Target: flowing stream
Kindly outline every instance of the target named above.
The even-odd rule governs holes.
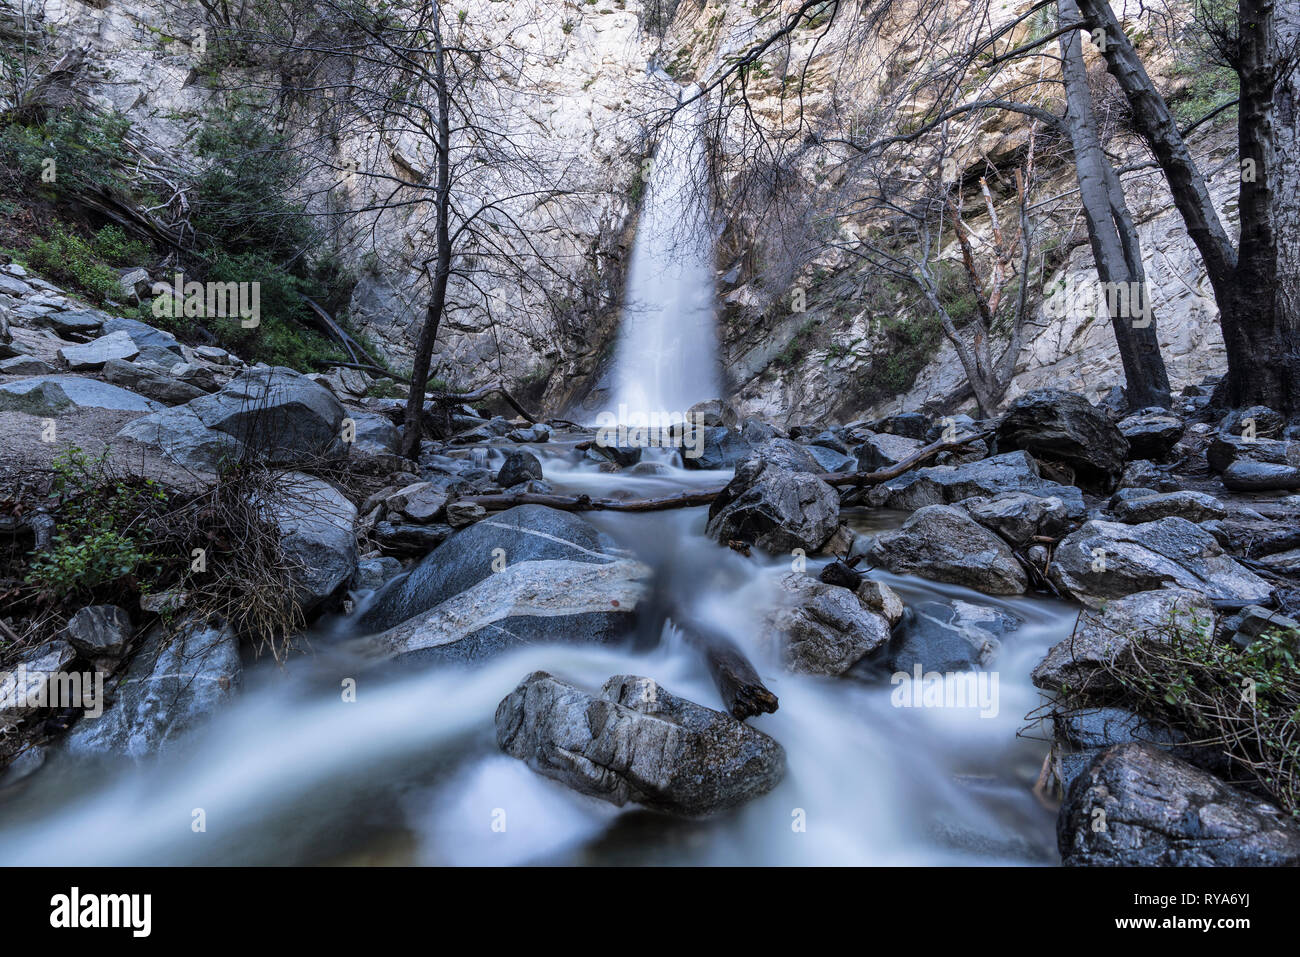
[[[612,674],[646,674],[677,695],[717,708],[721,703],[699,655],[669,628],[649,653],[573,644],[521,648],[466,669],[412,665],[366,670],[334,651],[354,635],[356,615],[320,625],[312,637],[313,654],[293,658],[283,670],[265,661],[248,668],[238,701],[158,758],[137,764],[120,757],[90,762],[55,753],[34,776],[0,799],[0,864],[377,863],[468,864],[591,863],[740,864],[1055,863],[1054,816],[1031,792],[1047,747],[1032,734],[1017,735],[1040,700],[1028,677],[1031,667],[1072,628],[1073,610],[1040,598],[1000,599],[945,585],[873,572],[908,602],[959,599],[1012,614],[1024,623],[1005,636],[993,665],[999,678],[996,716],[970,708],[896,708],[888,675],[822,679],[786,673],[754,636],[791,560],[741,556],[705,538],[705,508],[642,514],[595,513],[590,520],[653,566],[674,563],[692,585],[690,611],[743,646],[781,702],[779,711],[752,722],[785,746],[789,770],[776,790],[728,814],[689,823],[579,795],[497,751],[493,727],[494,709],[524,676],[540,669],[596,690]],[[712,230],[691,179],[702,165],[694,109],[681,110],[660,146],[636,240],[617,362],[615,400],[632,413],[677,411],[719,394],[713,321]],[[588,435],[574,433],[530,449],[542,459],[545,479],[561,491],[641,497],[724,483],[730,473],[685,470],[675,451],[645,450],[650,467],[609,475],[573,447]],[[885,517],[847,514],[865,530],[879,530]],[[345,678],[357,679],[356,702],[345,702],[339,688]],[[485,451],[493,467],[503,461],[500,447]]]
[[[999,599],[955,587],[879,573],[910,604],[926,598],[956,598],[1012,612],[1025,623],[1005,636],[993,665],[1000,678],[996,718],[971,709],[894,707],[889,682],[786,674],[755,641],[755,623],[789,561],[740,557],[704,538],[704,508],[662,513],[594,515],[593,520],[621,543],[655,561],[669,555],[704,557],[694,611],[741,643],[781,702],[779,712],[752,722],[784,744],[790,766],[777,790],[727,815],[688,823],[587,798],[541,776],[496,749],[492,722],[497,703],[527,674],[540,668],[593,689],[618,673],[647,674],[675,693],[716,708],[718,697],[698,654],[669,631],[658,647],[644,654],[582,645],[531,647],[500,656],[469,670],[445,669],[355,674],[327,651],[349,632],[349,618],[316,635],[316,655],[297,658],[284,670],[266,662],[249,669],[240,701],[164,756],[138,766],[120,757],[98,766],[56,754],[26,786],[0,806],[0,864],[345,863],[508,864],[547,863],[854,864],[1052,863],[1054,817],[1030,793],[1047,746],[1033,735],[1016,735],[1039,700],[1027,674],[1051,644],[1068,634],[1074,613],[1063,605],[1037,598]],[[639,496],[719,482],[727,473],[690,471],[662,464],[657,475],[606,474],[563,442],[541,447],[546,478],[560,489]],[[358,677],[357,701],[343,704],[338,687],[345,676]],[[194,831],[195,809],[203,811],[206,831]]]

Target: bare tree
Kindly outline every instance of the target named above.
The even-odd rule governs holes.
[[[1281,150],[1297,145],[1294,124],[1298,78],[1296,4],[1283,3],[1280,17],[1274,0],[1239,0],[1236,23],[1217,24],[1219,49],[1240,79],[1238,118],[1240,240],[1235,245],[1215,209],[1207,184],[1164,97],[1157,88],[1107,0],[1078,0],[1084,26],[1098,38],[1107,66],[1131,106],[1131,121],[1144,139],[1167,179],[1175,204],[1203,260],[1216,297],[1228,359],[1228,371],[1214,398],[1228,407],[1265,403],[1292,418],[1300,414],[1300,309],[1296,232],[1300,227],[1300,164],[1291,156],[1279,159]],[[1279,115],[1291,117],[1291,124],[1276,122]]]

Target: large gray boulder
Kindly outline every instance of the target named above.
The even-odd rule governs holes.
[[[795,549],[815,552],[832,536],[839,524],[839,498],[833,488],[811,474],[789,470],[756,457],[747,460],[738,468],[733,479],[711,504],[708,515],[707,534],[716,541],[724,543],[733,540],[745,541],[772,553],[789,552]]]
[[[72,375],[45,375],[0,384],[0,411],[17,411],[36,416],[56,416],[63,412],[83,408],[96,408],[147,413],[154,413],[164,408],[159,403],[117,386],[93,379]]]
[[[1005,542],[957,508],[933,504],[919,509],[897,531],[877,536],[869,551],[869,558],[875,564],[897,574],[912,574],[933,580],[966,586],[991,594],[1023,594],[1027,586],[1026,574]]]
[[[1071,517],[1082,517],[1086,509],[1080,490],[1072,486],[1064,486],[1041,477],[1036,461],[1024,451],[1015,451],[960,465],[934,466],[915,470],[869,490],[866,501],[873,506],[909,510],[937,504],[951,504],[973,497],[992,497],[1006,492],[1019,491],[1044,497],[1055,496],[1064,503]]]
[[[984,668],[991,663],[1000,648],[1002,636],[1019,628],[1022,623],[1020,619],[1000,609],[955,599],[948,601],[923,601],[914,606],[900,624],[887,658],[887,666],[895,673],[912,674],[919,665],[922,672],[950,673]]]
[[[836,676],[843,674],[859,661],[884,647],[890,639],[890,622],[855,592],[847,588],[825,584],[802,573],[792,573],[783,577],[776,607],[764,619],[762,638],[777,654],[789,670],[799,673]]]
[[[237,640],[230,630],[188,623],[173,637],[161,625],[149,633],[124,676],[106,691],[115,697],[112,705],[98,717],[84,716],[64,739],[66,750],[73,754],[123,755],[140,759],[171,748],[184,735],[203,722],[236,696],[242,673]]]
[[[886,433],[873,433],[866,436],[865,441],[856,451],[858,469],[862,471],[872,471],[896,465],[923,447],[923,442],[917,439]]]
[[[129,337],[138,349],[138,361],[152,363],[166,369],[183,360],[183,348],[173,335],[149,325],[139,320],[123,317],[113,317],[105,320],[100,331],[105,335],[123,333]]]
[[[1214,611],[1209,599],[1196,590],[1181,588],[1159,588],[1106,602],[1101,609],[1085,609],[1071,635],[1053,647],[1031,673],[1031,679],[1038,688],[1056,692],[1068,688],[1075,692],[1085,688],[1101,691],[1119,688],[1117,680],[1107,669],[1135,640],[1167,642],[1178,634],[1191,636],[1204,633],[1214,625]]]
[[[129,360],[138,355],[139,349],[125,332],[118,332],[102,336],[86,344],[65,346],[58,349],[58,357],[71,370],[94,370],[102,368],[110,360]]]
[[[631,802],[661,811],[692,817],[708,815],[743,803],[771,791],[785,774],[785,752],[779,744],[765,734],[726,715],[671,694],[648,677],[612,676],[597,696],[543,672],[534,672],[500,703],[495,714],[497,742],[504,752],[526,762],[530,768],[575,790],[621,806]]]
[[[356,523],[357,511],[350,501],[324,480],[301,473],[289,472],[281,476],[274,492],[255,502],[280,532],[281,548],[294,568],[292,574],[297,587],[296,600],[304,612],[311,612],[320,606],[343,585],[351,580],[357,568]]]
[[[1214,776],[1145,741],[1118,745],[1104,753],[1072,783],[1058,818],[1057,835],[1063,863],[1070,866],[1300,866],[1300,828],[1275,806],[1232,788]]]
[[[1148,409],[1121,419],[1117,426],[1129,444],[1129,455],[1130,459],[1164,461],[1185,433],[1186,427],[1181,419],[1163,409]]]
[[[1072,526],[1070,507],[1057,495],[1040,496],[1029,492],[1011,491],[989,497],[981,496],[963,500],[959,504],[972,518],[1016,547],[1026,546],[1037,535],[1057,538],[1067,533]]]
[[[541,642],[615,642],[632,633],[638,603],[644,598],[649,571],[581,517],[542,506],[527,504],[493,515],[453,535],[406,575],[384,586],[358,621],[358,628],[375,634],[363,641],[385,655],[410,655],[433,661],[469,661],[521,644]]]
[[[744,439],[739,432],[722,426],[697,426],[698,432],[691,436],[691,447],[699,451],[698,455],[683,455],[683,462],[686,468],[705,470],[721,470],[735,468],[752,454],[754,446]]]
[[[337,454],[342,450],[341,431],[344,409],[329,390],[289,368],[272,367],[247,370],[217,392],[129,423],[118,435],[159,448],[168,458],[188,467],[214,469],[224,459],[248,455],[279,464],[297,464]]]
[[[1094,520],[1088,522],[1059,543],[1049,574],[1056,586],[1089,607],[1098,608],[1107,600],[1163,587],[1186,587],[1215,599],[1246,604],[1263,601],[1273,592],[1269,584],[1225,554],[1213,534],[1183,518],[1171,517],[1136,525]]]
[[[1081,396],[1053,389],[1031,391],[1013,402],[998,425],[996,439],[998,451],[1023,449],[1040,458],[1063,464],[1073,470],[1079,485],[1101,492],[1110,491],[1122,473],[1129,450],[1128,441],[1104,409],[1094,406]]]
[[[104,364],[101,374],[106,381],[125,387],[132,391],[171,406],[185,403],[206,394],[204,390],[164,374],[153,367],[130,361],[114,358]]]

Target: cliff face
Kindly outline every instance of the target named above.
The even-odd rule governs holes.
[[[643,113],[670,102],[669,86],[648,72],[657,64],[682,83],[709,78],[795,4],[754,0],[607,0],[534,5],[467,0],[457,5],[481,39],[501,36],[547,55],[526,92],[481,105],[504,130],[529,140],[570,195],[551,201],[522,198],[511,207],[535,251],[557,268],[524,291],[497,280],[486,291],[452,284],[451,300],[466,303],[443,321],[433,373],[454,386],[474,387],[502,378],[554,413],[573,410],[602,385],[616,331],[617,309],[636,213],[642,161],[653,146]],[[788,231],[725,210],[718,265],[723,367],[728,388],[739,411],[789,422],[842,419],[953,398],[961,385],[960,365],[911,291],[866,270],[839,249],[791,240]],[[39,23],[65,45],[89,50],[81,82],[98,102],[123,114],[158,147],[183,158],[214,95],[184,41],[204,20],[201,6],[164,0],[111,0],[101,7],[74,0],[47,0]],[[1031,288],[1032,316],[1008,398],[1044,384],[1072,388],[1097,398],[1122,380],[1110,324],[1079,290],[1096,282],[1069,169],[1046,167],[1036,195],[1051,213],[1041,228],[1056,230],[1053,256]],[[1140,233],[1160,336],[1175,390],[1222,367],[1223,351],[1203,269],[1156,172],[1140,169],[1125,175],[1125,187]],[[337,251],[359,274],[349,319],[398,365],[409,360],[429,285],[422,264],[431,250],[428,210],[408,208],[354,224]],[[803,30],[752,68],[746,91],[750,109],[777,128],[792,121],[791,78],[800,73],[799,104],[812,117],[843,110],[860,84],[879,84],[879,57],[908,43],[901,20],[863,43],[848,24]],[[987,113],[954,122],[960,174],[972,180],[1025,147],[1030,121],[1017,115]],[[419,143],[398,137],[376,149],[361,138],[337,143],[337,165],[378,156],[384,172],[410,177],[426,173],[430,158]],[[815,212],[820,199],[848,186],[841,171],[812,160],[791,164],[786,188]],[[1228,169],[1214,178],[1217,198],[1231,224],[1235,189],[1231,137],[1212,130],[1196,143],[1206,167]],[[951,0],[953,25],[986,6],[995,25],[1028,8],[1028,0],[980,4]],[[724,124],[719,147],[724,194],[745,148],[733,126]],[[987,240],[992,225],[974,203],[967,219],[978,241]],[[1011,73],[999,81],[1020,89],[1051,78]],[[281,78],[249,73],[248,81],[274,90]],[[1145,157],[1129,142],[1119,163],[1139,164]],[[1152,70],[1172,75],[1172,56],[1154,59]],[[356,204],[379,197],[363,185]],[[848,217],[842,234],[867,226]],[[926,158],[917,155],[913,172],[922,176]],[[23,0],[4,0],[12,16]],[[942,254],[957,261],[954,242]]]

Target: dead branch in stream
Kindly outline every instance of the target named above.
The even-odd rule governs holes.
[[[679,615],[673,617],[673,622],[681,631],[685,640],[703,654],[727,711],[739,721],[777,711],[779,698],[764,686],[753,666],[736,644],[724,635]]]
[[[584,494],[570,495],[524,492],[466,496],[458,501],[481,506],[490,511],[529,504],[544,505],[558,510],[576,512],[589,511],[649,512],[711,504],[726,486],[716,486],[662,497],[645,499],[596,499]],[[961,449],[971,443],[992,435],[991,430],[950,441],[939,441],[921,449],[897,464],[884,469],[846,473],[820,473],[815,476],[831,486],[871,486],[890,481],[927,462],[943,452]]]

